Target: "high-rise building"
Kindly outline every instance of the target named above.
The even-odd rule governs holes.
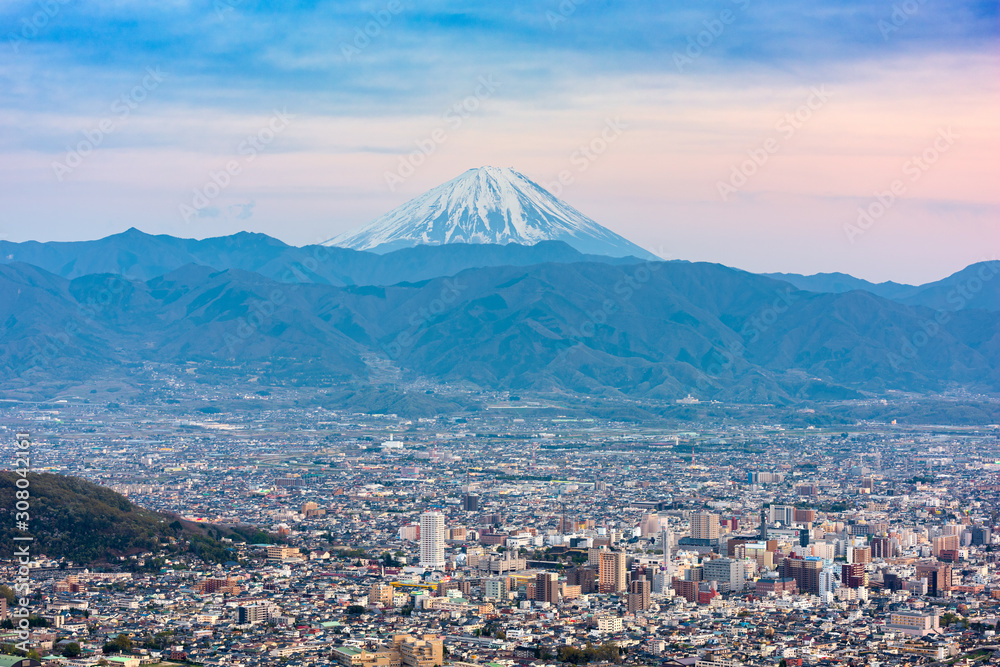
[[[650,606],[651,582],[645,579],[639,579],[632,582],[630,586],[630,592],[628,598],[628,609],[629,613],[634,613],[638,611],[646,611]]]
[[[535,586],[535,600],[554,604],[558,603],[559,590],[558,575],[554,572],[541,572],[536,575]]]
[[[462,510],[470,512],[474,512],[479,510],[479,496],[474,494],[467,494],[462,497]]]
[[[812,509],[807,509],[795,508],[793,512],[793,519],[794,523],[812,525],[816,519],[816,510]]]
[[[445,558],[445,522],[444,515],[439,512],[431,511],[420,515],[420,565],[426,568],[436,570],[444,569],[446,563]]]
[[[567,585],[575,586],[579,586],[581,594],[587,594],[599,592],[598,570],[588,565],[587,567],[578,567],[570,569],[567,573]]]
[[[602,551],[599,556],[599,566],[598,573],[599,589],[601,593],[612,594],[619,594],[627,590],[626,583],[626,553],[620,552]]]
[[[690,523],[691,527],[691,538],[696,540],[705,539],[718,539],[720,534],[719,516],[711,513],[699,512],[691,515]]]
[[[932,554],[939,557],[942,551],[948,551],[957,550],[960,545],[960,537],[956,534],[947,534],[933,538],[932,546],[933,544]]]
[[[802,593],[819,594],[819,574],[823,567],[823,559],[811,557],[805,559],[797,558],[786,558],[781,562],[779,570],[781,576],[794,578],[798,588]]]

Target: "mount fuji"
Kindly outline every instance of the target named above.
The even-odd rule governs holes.
[[[331,241],[333,245],[383,254],[395,250],[421,245],[469,244],[530,245],[549,240],[562,241],[582,253],[615,257],[632,256],[653,261],[659,258],[594,221],[514,169],[487,166],[470,170],[383,215],[359,230],[341,235]]]

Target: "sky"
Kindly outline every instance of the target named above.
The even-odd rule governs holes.
[[[513,167],[600,223],[666,259],[710,261],[759,272],[843,272],[871,280],[921,283],[939,279],[973,262],[1000,258],[1000,44],[996,1],[728,0],[701,2],[558,0],[536,2],[412,1],[270,3],[234,0],[140,2],[129,0],[16,0],[0,4],[0,238],[12,241],[91,240],[136,227],[146,232],[201,238],[254,230],[296,245],[322,242],[357,227],[470,168],[487,165]]]

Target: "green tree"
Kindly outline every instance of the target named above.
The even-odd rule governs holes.
[[[63,649],[63,656],[69,658],[73,658],[78,657],[81,653],[81,648],[78,642],[72,642],[65,645]]]

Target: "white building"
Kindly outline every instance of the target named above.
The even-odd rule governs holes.
[[[420,518],[420,565],[426,568],[436,570],[443,570],[446,564],[445,555],[445,521],[443,513],[430,511],[422,514]]]

